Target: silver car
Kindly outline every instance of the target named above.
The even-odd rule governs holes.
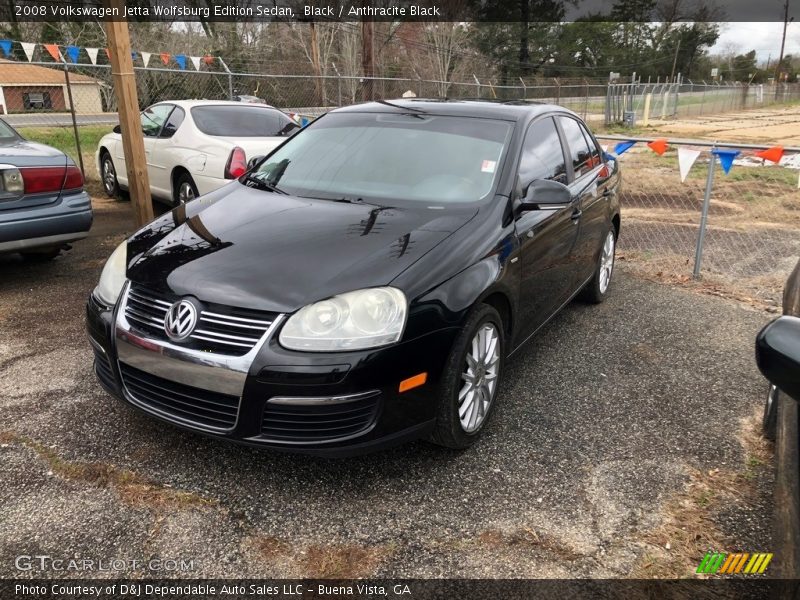
[[[0,118],[0,253],[19,252],[27,259],[46,260],[56,257],[68,243],[86,237],[91,226],[93,217],[90,197],[84,189],[83,175],[72,159],[59,150],[43,144],[28,141]]]

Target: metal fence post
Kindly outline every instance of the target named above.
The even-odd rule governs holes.
[[[700,226],[696,249],[693,273],[694,279],[699,278],[702,260],[707,222],[714,177],[714,173],[716,164],[716,156],[713,151],[716,147],[712,147],[710,154],[710,158],[701,216]]]
[[[481,84],[476,75],[474,73],[473,76],[476,85],[477,91],[477,97],[481,99]]]
[[[523,100],[526,100],[527,98],[527,88],[525,83],[521,76],[519,79],[522,85],[523,91]]]
[[[70,111],[78,159],[81,172],[85,180],[84,160],[83,162],[82,152],[77,125],[74,103],[67,62],[64,59],[64,67],[65,81],[70,107]]]
[[[234,95],[233,82],[233,75],[227,65],[221,57],[218,57],[218,59],[223,68],[228,75],[229,100],[233,100]]]

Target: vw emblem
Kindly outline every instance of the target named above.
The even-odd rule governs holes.
[[[176,302],[169,308],[165,317],[164,326],[165,331],[169,338],[175,341],[181,341],[187,338],[193,331],[197,323],[198,315],[196,307],[189,300],[181,300]]]

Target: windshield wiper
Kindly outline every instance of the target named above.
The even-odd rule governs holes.
[[[245,184],[249,187],[253,187],[267,191],[285,195],[289,193],[281,189],[275,185],[256,177],[253,175],[248,175],[245,179]]]
[[[363,198],[357,197],[336,197],[314,196],[300,196],[305,198],[322,200],[335,202],[355,204],[364,204]]]

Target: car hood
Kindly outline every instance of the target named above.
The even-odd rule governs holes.
[[[388,284],[403,271],[474,217],[477,212],[475,208],[441,210],[426,208],[391,207],[301,198],[257,190],[234,182],[219,190],[166,214],[135,234],[128,242],[128,278],[157,289],[183,295],[192,295],[204,301],[277,312],[292,312],[309,303],[355,289]]]

